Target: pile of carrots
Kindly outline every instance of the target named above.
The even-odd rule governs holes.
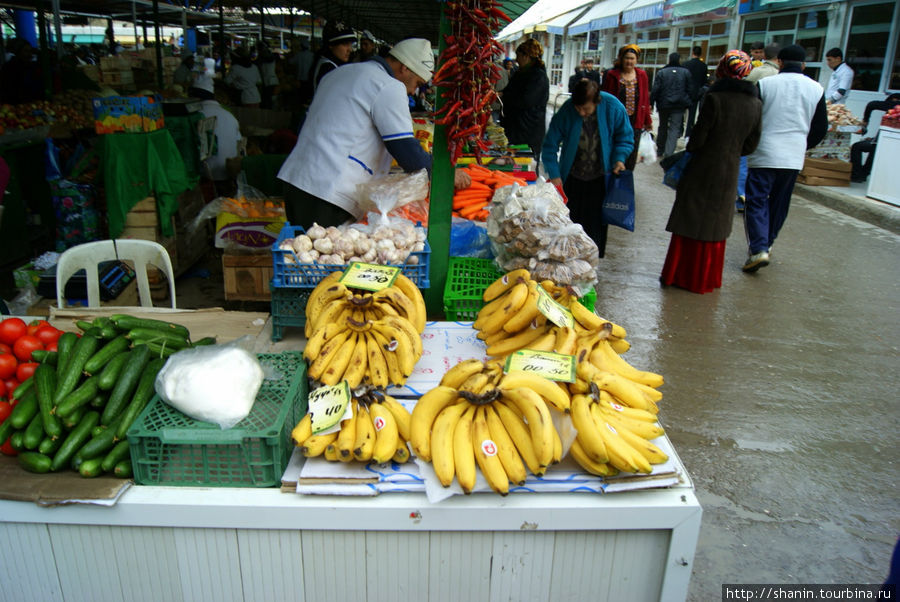
[[[453,215],[472,220],[485,221],[489,215],[488,206],[496,189],[512,184],[527,185],[526,181],[504,172],[492,170],[476,164],[471,164],[463,168],[471,178],[471,185],[466,188],[456,190],[452,201]]]

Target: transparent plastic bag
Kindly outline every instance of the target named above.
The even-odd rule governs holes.
[[[640,138],[637,159],[638,157],[638,162],[650,164],[655,163],[657,160],[656,144],[650,131],[643,131]]]
[[[452,223],[449,255],[455,257],[491,258],[493,256],[486,228],[479,223],[462,218],[452,217]]]
[[[392,212],[409,203],[422,201],[428,197],[429,191],[429,180],[427,171],[423,169],[413,173],[396,173],[374,178],[366,183],[357,186],[357,198],[359,208],[366,213],[370,214],[374,212],[384,219]]]

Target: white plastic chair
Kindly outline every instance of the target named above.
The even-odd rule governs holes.
[[[142,307],[153,307],[147,272],[148,264],[151,264],[164,272],[168,281],[172,308],[176,308],[176,299],[174,281],[174,273],[169,255],[163,246],[153,241],[137,239],[118,239],[85,243],[71,248],[61,254],[57,263],[56,278],[57,304],[59,308],[65,307],[64,290],[67,282],[78,270],[85,269],[87,278],[88,307],[100,307],[100,296],[98,266],[101,262],[113,260],[123,260],[133,262],[137,281],[140,301]]]

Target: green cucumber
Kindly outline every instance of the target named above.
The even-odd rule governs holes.
[[[14,432],[10,437],[10,444],[13,449],[17,451],[25,451],[24,442],[24,431],[19,430]]]
[[[45,455],[52,456],[62,444],[64,438],[60,437],[53,439],[46,437],[38,444],[38,452]]]
[[[100,338],[107,340],[111,340],[115,338],[120,335],[119,331],[112,325],[100,327]]]
[[[17,399],[21,401],[28,390],[33,390],[34,378],[28,378],[20,384],[18,386],[13,393],[13,399]]]
[[[142,343],[147,345],[150,349],[152,353],[152,357],[166,359],[181,350],[176,348],[173,346],[169,346],[151,341],[142,341]]]
[[[134,328],[125,335],[129,340],[145,342],[154,342],[179,349],[183,349],[189,347],[190,343],[187,338],[176,333],[157,329],[141,328]]]
[[[79,466],[78,470],[82,477],[89,478],[93,478],[101,475],[102,473],[101,462],[102,464],[102,458],[85,459]]]
[[[92,375],[96,374],[111,360],[117,355],[129,348],[130,342],[123,336],[118,336],[107,343],[98,351],[92,355],[84,365],[83,369],[87,374]]]
[[[74,347],[66,364],[66,366],[59,379],[53,400],[55,405],[59,404],[64,400],[67,395],[73,391],[81,378],[84,367],[87,362],[95,352],[99,344],[99,339],[86,333],[79,340]]]
[[[157,375],[165,363],[165,359],[157,358],[149,362],[141,375],[140,379],[130,402],[126,408],[122,413],[122,419],[116,432],[117,439],[124,439],[127,432],[131,425],[154,395],[154,385]]]
[[[209,337],[205,337],[196,341],[191,344],[192,347],[212,345],[216,344],[216,337],[213,336]]]
[[[51,470],[55,471],[59,470],[67,465],[75,454],[85,443],[90,437],[92,429],[99,421],[99,413],[95,411],[89,411],[84,415],[79,423],[69,434],[54,456],[51,465]]]
[[[70,354],[74,346],[79,339],[78,335],[72,332],[64,332],[59,338],[57,342],[57,351],[58,355],[57,368],[57,376],[61,375],[64,370]]]
[[[130,352],[126,351],[114,357],[105,365],[99,376],[98,385],[101,391],[109,391],[114,387],[125,364],[130,356]]]
[[[129,478],[133,477],[133,468],[131,459],[127,459],[121,461],[114,466],[113,472],[114,476],[121,478]]]
[[[190,334],[187,328],[181,325],[160,320],[136,318],[132,316],[118,314],[109,316],[120,330],[124,330],[129,331],[136,328],[147,328],[159,330],[166,332],[172,332],[186,339],[190,339]]]
[[[89,403],[89,407],[96,409],[102,409],[105,405],[108,399],[108,394],[104,391],[100,391],[93,397]]]
[[[27,426],[23,432],[23,444],[26,449],[33,450],[37,448],[44,436],[42,419],[40,414],[36,414],[32,420]]]
[[[9,439],[15,431],[15,430],[9,420],[7,420],[0,424],[0,444],[5,443],[7,439]]]
[[[36,350],[32,352],[31,360],[35,362],[42,363],[47,363],[52,365],[56,365],[58,360],[58,353],[56,352],[44,350]]]
[[[76,320],[75,324],[78,328],[84,332],[86,332],[96,327],[93,323],[83,320]]]
[[[88,410],[86,406],[82,406],[77,409],[62,419],[63,426],[66,431],[71,431],[81,420]]]
[[[18,457],[20,465],[27,471],[35,473],[45,473],[49,472],[52,461],[51,458],[43,454],[36,452],[26,451],[20,453]]]
[[[121,441],[116,444],[102,460],[101,467],[104,472],[111,472],[118,463],[130,457],[130,450],[128,441]]]
[[[8,420],[15,429],[24,429],[38,412],[38,403],[36,390],[32,387],[27,390],[23,396],[18,398],[19,400],[18,404],[14,407]],[[27,382],[34,380],[30,379]]]
[[[66,418],[76,410],[89,403],[98,394],[99,390],[98,384],[99,376],[92,376],[84,380],[80,386],[64,398],[57,406],[56,411],[56,415],[62,418]]]
[[[150,358],[150,349],[145,345],[138,345],[132,351],[128,361],[124,367],[105,407],[101,416],[101,423],[107,425],[122,412],[138,384],[140,377]]]
[[[62,428],[60,422],[53,412],[54,406],[54,399],[56,388],[56,373],[51,366],[44,364],[40,364],[36,369],[33,376],[36,380],[36,389],[38,401],[39,413],[42,419],[43,428],[45,433],[52,438],[59,437],[62,433]]]
[[[102,328],[110,326],[114,328],[114,324],[110,318],[103,316],[99,316],[91,322],[92,326]]]
[[[116,441],[115,435],[120,419],[121,418],[117,418],[103,431],[82,446],[78,453],[86,460],[96,458],[103,455],[115,445]]]
[[[91,438],[97,437],[98,436],[106,430],[108,429],[108,427],[103,425],[98,425],[92,428],[91,433]]]

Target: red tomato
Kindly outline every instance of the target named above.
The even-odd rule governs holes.
[[[0,446],[0,453],[10,456],[17,456],[18,452],[11,446],[10,437]]]
[[[36,368],[39,364],[35,362],[30,362],[26,363],[20,363],[17,368],[16,375],[16,379],[21,382],[23,382],[29,378],[31,378]]]
[[[12,348],[8,345],[4,343],[0,343],[0,354],[2,354],[6,353],[11,354],[13,353]]]
[[[3,379],[3,383],[9,393],[12,394],[19,385],[19,381],[16,378],[12,377],[13,378]]]
[[[50,351],[54,352],[58,351],[58,343],[57,341],[53,341],[53,342],[47,345],[46,344],[45,350]]]
[[[9,416],[12,412],[12,407],[10,403],[6,401],[0,401],[0,424],[2,424]]]
[[[43,350],[44,347],[40,340],[36,337],[31,335],[25,335],[18,339],[13,346],[14,355],[21,361],[26,362],[30,361],[32,352],[36,350]]]
[[[62,333],[63,332],[48,324],[44,324],[36,331],[35,335],[42,343],[45,347],[50,344],[56,342]]]
[[[0,379],[4,380],[14,377],[18,363],[15,356],[11,354],[0,354]]]
[[[27,327],[24,322],[18,318],[9,318],[0,322],[0,342],[4,343],[11,346],[15,343],[17,339],[26,334]]]
[[[0,380],[0,400],[5,399],[13,392],[8,392],[5,385],[2,380],[1,382]]]

